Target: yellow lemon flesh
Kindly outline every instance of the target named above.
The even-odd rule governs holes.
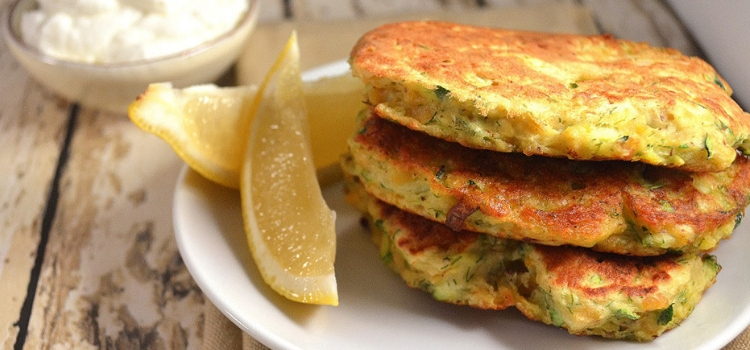
[[[182,159],[193,169],[208,179],[223,185],[234,188],[239,188],[239,174],[253,111],[253,102],[258,89],[254,86],[220,88],[214,85],[202,85],[177,90],[169,83],[152,84],[129,107],[128,116],[138,127],[165,140]]]
[[[316,167],[318,179],[322,186],[334,182],[342,177],[341,169],[339,165],[339,158],[348,149],[347,140],[354,132],[357,113],[363,108],[364,86],[361,80],[347,74],[304,83],[304,92],[310,129],[310,137],[314,163]]]
[[[258,88],[252,85],[236,87],[218,87],[214,85],[202,85],[179,89],[168,83],[157,83],[149,86],[129,108],[129,117],[138,127],[167,141],[177,154],[193,169],[208,179],[231,188],[239,188],[239,174],[250,126],[256,112],[253,104]],[[354,132],[355,115],[363,106],[364,87],[360,80],[346,74],[303,83],[305,101],[307,105],[313,156],[320,183],[324,185],[338,180],[341,174],[337,159],[347,150],[346,138]]]
[[[299,66],[299,54],[295,33],[260,87],[258,108],[251,129],[241,173],[240,188],[245,229],[254,259],[266,283],[278,293],[292,300],[305,303],[335,305],[339,304],[334,269],[336,240],[334,213],[326,205],[316,178],[308,132],[309,132]]]

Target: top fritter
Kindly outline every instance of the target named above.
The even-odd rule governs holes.
[[[731,97],[731,89],[710,65],[698,58],[685,56],[675,50],[601,36],[583,36],[502,30],[427,21],[394,23],[382,26],[364,35],[352,50],[350,61],[353,73],[367,84],[367,103],[373,106],[378,115],[439,138],[457,142],[469,147],[499,151],[562,157],[580,160],[623,160],[675,167],[690,171],[720,171],[733,163],[737,148],[744,153],[750,152],[750,114],[743,111]]]

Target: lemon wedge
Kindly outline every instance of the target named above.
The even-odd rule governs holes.
[[[340,157],[348,149],[347,140],[355,131],[355,124],[357,113],[364,108],[364,85],[361,80],[349,74],[324,78],[304,83],[304,95],[310,127],[310,137],[314,163],[316,167],[318,180],[323,185],[331,184],[343,177],[339,163]]]
[[[190,167],[208,179],[231,188],[239,188],[239,175],[250,126],[256,112],[253,103],[258,90],[257,86],[219,87],[212,85],[201,85],[181,89],[175,88],[169,83],[154,83],[129,106],[128,116],[138,127],[165,140]],[[334,182],[341,177],[338,159],[347,149],[346,138],[354,132],[356,115],[363,106],[364,87],[360,80],[346,74],[316,80],[303,83],[305,100],[308,110],[313,158],[320,183],[324,185]]]
[[[258,87],[248,86],[220,88],[214,85],[200,85],[177,90],[169,83],[156,83],[149,86],[129,107],[128,114],[133,123],[143,130],[152,133],[166,141],[186,164],[208,179],[228,187],[239,188],[239,174],[254,108],[253,103]]]
[[[259,90],[259,104],[251,129],[241,173],[240,186],[243,215],[248,242],[257,266],[267,284],[277,292],[291,300],[313,304],[338,305],[338,298],[334,267],[336,245],[335,222],[335,213],[328,208],[316,179],[309,137],[309,131],[299,65],[299,50],[294,32],[285,48],[269,72]]]

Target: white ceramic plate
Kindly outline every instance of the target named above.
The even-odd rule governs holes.
[[[173,211],[176,240],[186,266],[207,297],[236,325],[264,344],[275,349],[574,349],[720,349],[745,329],[750,323],[750,221],[745,219],[730,240],[723,242],[715,254],[723,267],[716,284],[709,289],[690,317],[677,328],[648,343],[636,343],[570,335],[564,330],[528,320],[515,310],[489,311],[445,304],[433,300],[428,294],[407,288],[399,277],[381,264],[377,250],[360,224],[360,215],[343,201],[341,183],[324,189],[324,195],[330,207],[337,212],[337,246],[336,269],[340,301],[337,307],[304,305],[288,301],[271,290],[262,280],[250,256],[243,229],[238,192],[214,184],[186,168],[177,182]],[[344,61],[306,75],[307,80],[348,70]]]

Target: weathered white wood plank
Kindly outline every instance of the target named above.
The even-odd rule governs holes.
[[[410,1],[392,0],[307,0],[292,1],[292,15],[295,20],[326,21],[374,17],[379,17],[417,13],[425,13],[450,10],[459,11],[479,7],[476,0],[414,0]]]
[[[61,196],[37,292],[26,349],[77,348],[171,349],[198,348],[202,337],[203,297],[181,262],[172,237],[171,212],[173,186],[181,163],[168,146],[160,140],[137,129],[123,116],[84,111],[80,116],[69,163],[62,181]],[[0,88],[6,96],[0,102],[0,174],[12,184],[0,188],[0,293],[11,300],[0,304],[0,348],[11,348],[17,331],[11,324],[17,320],[36,250],[44,205],[65,129],[67,106],[32,82],[9,58],[7,50],[0,45]],[[444,0],[381,1],[373,0],[292,0],[292,14],[302,22],[270,24],[275,34],[263,34],[260,42],[250,43],[238,69],[264,72],[281,47],[294,24],[299,24],[304,66],[308,67],[344,57],[360,32],[388,18],[413,18],[408,14],[439,13],[435,19],[455,19],[460,11],[477,24],[533,29],[493,11],[509,5],[520,6],[533,13],[535,6],[557,6],[575,4],[576,0],[487,0],[487,10],[471,13],[477,2],[470,0]],[[603,29],[619,37],[675,47],[689,54],[692,45],[679,24],[660,2],[641,1],[581,0],[591,7]],[[284,18],[283,0],[268,0],[261,3],[260,23],[279,22]],[[346,30],[351,31],[342,35],[327,34]],[[334,37],[344,41],[332,45]],[[357,26],[349,20],[360,18]]]
[[[661,40],[662,46],[671,47],[679,50],[685,54],[696,56],[700,54],[699,49],[687,29],[679,20],[674,13],[664,1],[644,1],[640,0],[635,3],[640,9],[642,13],[646,14],[654,25],[654,29]]]
[[[485,0],[487,7],[495,8],[498,7],[507,7],[532,6],[561,4],[570,5],[577,5],[579,1],[573,0]]]
[[[292,14],[294,19],[322,20],[322,21],[342,19],[357,18],[357,12],[356,8],[351,0],[299,0],[292,3]]]
[[[546,5],[553,7],[554,11],[539,11],[540,6],[532,6],[490,9],[469,9],[461,11],[450,11],[422,12],[388,16],[370,16],[355,20],[337,20],[323,21],[301,20],[259,24],[255,34],[249,40],[243,53],[237,63],[237,81],[241,84],[259,84],[280,51],[292,30],[296,30],[299,36],[301,67],[307,69],[348,57],[349,52],[361,35],[377,26],[390,21],[424,19],[447,20],[463,23],[471,23],[487,26],[499,26],[516,29],[541,30],[540,22],[545,30],[560,32],[596,33],[596,28],[587,10],[581,7],[563,3]]]
[[[671,47],[676,49],[687,55],[698,55],[699,51],[685,29],[663,1],[643,0],[631,0],[627,1],[615,0],[581,0],[583,4],[591,9],[605,33],[610,33],[616,37],[630,40],[646,42],[656,46]]]
[[[201,339],[203,296],[186,269],[177,250],[171,221],[172,197],[176,179],[182,163],[163,141],[138,129],[123,115],[101,114],[85,110],[80,116],[71,146],[70,158],[61,181],[59,204],[42,269],[25,349],[77,349],[100,348],[135,349],[197,349]]]
[[[0,43],[0,87],[3,97],[0,101],[0,186],[0,297],[0,350],[13,348],[19,329],[13,325],[18,322],[22,305],[25,299],[38,246],[45,206],[64,138],[67,122],[67,104],[59,101],[30,78],[10,54],[4,43]]]
[[[263,23],[283,20],[285,15],[284,10],[284,4],[283,0],[260,0],[259,7],[258,22]]]

